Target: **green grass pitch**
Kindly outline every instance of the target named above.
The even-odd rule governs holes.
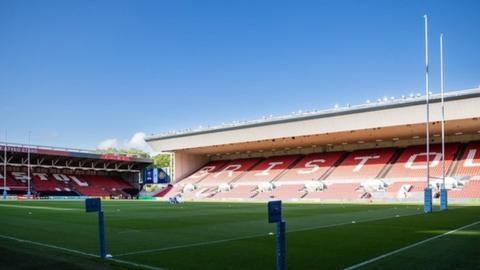
[[[275,225],[267,223],[266,204],[228,203],[186,203],[178,205],[170,205],[164,202],[130,201],[103,201],[105,216],[108,253],[113,255],[112,260],[103,261],[94,256],[98,253],[96,213],[84,213],[84,201],[0,201],[0,269],[225,269],[275,269]],[[343,269],[394,251],[389,255],[366,264],[358,269],[480,269],[480,206],[451,206],[448,211],[423,214],[421,205],[392,204],[284,204],[284,218],[287,223],[287,269]]]

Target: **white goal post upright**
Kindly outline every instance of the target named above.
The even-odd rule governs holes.
[[[28,135],[28,139],[27,154],[27,158],[28,162],[27,167],[27,176],[28,174],[27,180],[28,182],[27,199],[31,200],[31,174],[30,169],[31,171],[30,158],[30,145],[31,137],[31,133],[29,130]]]
[[[443,47],[443,32],[440,35],[440,75],[441,97],[441,137],[442,143],[441,141],[442,147],[442,185],[440,191],[440,210],[448,210],[448,192],[445,186],[446,171],[445,162],[445,117],[444,94],[444,70]]]
[[[4,200],[7,199],[7,189],[6,185],[7,177],[7,130],[5,130],[5,141],[4,148],[3,167],[3,188],[3,198]]]
[[[424,15],[425,37],[425,80],[426,102],[426,167],[427,181],[427,185],[424,190],[424,212],[428,213],[432,212],[432,190],[430,186],[430,147],[429,124],[430,120],[429,113],[429,97],[430,93],[429,88],[429,68],[428,45],[428,18],[426,14]]]

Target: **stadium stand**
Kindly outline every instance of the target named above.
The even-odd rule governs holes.
[[[424,144],[416,146],[411,146],[406,148],[387,172],[384,177],[386,181],[390,182],[386,190],[390,197],[404,200],[414,198],[418,199],[422,197],[424,188],[426,187],[426,153]],[[430,161],[430,173],[431,177],[430,182],[431,186],[434,190],[434,193],[438,195],[439,189],[442,182],[441,178],[442,174],[441,157],[441,144],[434,144],[429,146],[431,150]],[[446,144],[445,153],[445,160],[446,174],[450,171],[461,145],[457,143]],[[453,179],[446,178],[450,181]]]
[[[167,195],[173,188],[173,185],[169,184],[167,186],[152,196],[157,197],[163,197]]]
[[[211,161],[191,175],[180,181],[176,182],[170,190],[164,193],[155,195],[158,197],[166,197],[166,198],[180,195],[183,199],[203,197],[207,196],[212,197],[214,196],[219,185],[223,184],[228,185],[228,190],[233,189],[229,184],[237,179],[262,160],[258,158],[250,158],[248,159],[243,159],[228,161]],[[207,188],[208,192],[205,192]]]
[[[15,191],[13,192],[22,191],[24,192],[27,188],[24,183],[20,181],[16,181],[12,176],[7,173],[6,178],[6,185],[10,191]],[[0,175],[0,189],[3,190],[4,179],[5,179],[3,174],[1,172]]]
[[[408,178],[412,179],[425,178],[427,165],[426,164],[426,152],[424,144],[419,146],[413,146],[407,147],[392,167],[386,176],[386,178],[394,179],[403,178]],[[441,144],[430,145],[430,173],[431,177],[439,177],[442,175],[441,156]],[[445,149],[445,163],[447,170],[452,162],[459,147],[459,144],[455,143],[446,144]]]
[[[325,200],[352,200],[367,199],[377,196],[384,198],[406,199],[420,196],[426,186],[425,177],[426,170],[425,145],[402,148],[384,148],[360,150],[349,152],[334,152],[316,153],[305,155],[289,155],[275,156],[263,159],[254,158],[225,161],[212,161],[191,175],[176,183],[167,190],[157,195],[166,197],[180,195],[186,200],[209,199],[219,200],[238,199],[266,200],[271,199],[294,200],[304,199]],[[480,142],[472,142],[465,146],[458,143],[450,143],[446,145],[446,168],[450,175],[474,177],[480,173]],[[480,198],[479,178],[464,179],[460,182],[451,177],[447,179],[455,184],[449,186],[453,198]],[[441,173],[440,156],[441,145],[431,145],[432,156],[430,164],[432,177],[431,182],[433,189],[438,191]],[[458,167],[455,173],[454,164]]]
[[[480,198],[480,180],[470,180],[464,184],[463,188],[459,189],[454,189],[449,191],[449,197],[452,198]]]
[[[224,160],[221,160],[217,161],[212,161],[207,164],[195,172],[185,179],[183,180],[183,184],[191,183],[194,184],[199,182],[207,178],[209,178],[209,176],[217,174],[220,170],[224,168],[228,161]]]
[[[154,195],[154,196],[158,198],[163,197],[167,198],[171,197],[182,196],[183,188],[183,184],[174,184],[176,185],[171,185],[169,189],[164,192],[160,192]]]
[[[31,179],[32,191],[41,196],[75,196],[79,195],[92,196],[117,196],[128,197],[127,193],[123,192],[124,189],[129,189],[133,188],[132,185],[118,177],[94,176],[80,176],[60,174],[32,173]],[[23,172],[11,172],[12,178],[7,177],[7,185],[12,189],[17,189],[26,190],[26,186],[28,179],[27,173]]]
[[[276,199],[287,200],[298,199],[302,197],[306,194],[305,185],[303,184],[288,184],[286,185],[280,185],[269,191],[262,191],[264,192],[257,191],[257,195],[253,197],[256,199]]]
[[[63,178],[62,175],[55,174],[51,175],[43,173],[33,173],[32,178],[31,177],[33,187],[35,191],[39,193],[53,195],[51,194],[55,194],[62,195],[69,194],[73,191],[68,186],[69,182],[69,178]],[[26,173],[21,173],[24,174]]]
[[[235,181],[241,177],[253,167],[263,159],[256,158],[251,158],[249,159],[245,159],[233,160],[224,165],[221,169],[214,173],[209,174],[206,178],[201,181],[201,185],[206,186],[218,185],[222,183],[230,183]]]
[[[32,193],[41,196],[77,196],[81,195],[88,196],[103,196],[128,197],[129,193],[124,191],[134,188],[133,186],[119,177],[109,176],[86,176],[84,175],[80,176],[60,174],[32,173],[31,178],[31,183]],[[26,192],[27,188],[28,176],[26,172],[12,172],[7,174],[7,186],[10,191],[19,191]],[[0,181],[4,178],[0,173]]]
[[[104,154],[89,150],[71,149],[32,145],[26,145],[9,143],[0,145],[0,150],[3,154],[0,158],[1,165],[6,165],[7,196],[11,196],[12,199],[26,195],[28,191],[27,185],[30,180],[30,191],[33,196],[47,198],[58,196],[65,197],[91,196],[117,198],[131,198],[137,196],[139,191],[139,178],[143,170],[152,164],[153,160],[142,157],[114,154]],[[4,163],[4,156],[8,157]],[[30,179],[28,172],[30,169]],[[1,186],[2,173],[0,180]]]
[[[239,186],[235,187],[229,191],[218,192],[213,195],[212,198],[217,199],[237,199],[252,198],[256,193],[256,186],[249,185],[247,186]]]
[[[359,186],[358,183],[339,183],[337,184],[333,184],[329,186],[322,190],[310,192],[308,192],[304,198],[309,199],[337,200],[357,200],[361,198],[364,192],[356,190]]]
[[[450,198],[458,199],[471,198],[480,198],[480,141],[472,142],[467,144],[462,153],[460,151],[461,157],[456,163],[451,173],[455,177],[453,178],[460,181],[460,184],[450,191],[449,194]]]
[[[292,168],[286,173],[279,178],[276,182],[293,182],[313,180],[318,180],[345,154],[342,152],[328,152],[326,153],[318,153],[310,154],[305,156]]]
[[[472,142],[468,144],[465,150],[461,159],[459,160],[457,170],[455,174],[457,176],[480,176],[480,142],[478,141],[476,142]]]
[[[125,193],[124,194],[123,190],[133,188],[131,184],[129,184],[121,179],[117,177],[93,176],[82,176],[82,178],[75,176],[65,176],[71,180],[71,182],[75,188],[80,194],[88,196],[117,196],[126,197],[129,195]]]
[[[328,176],[327,180],[350,179],[368,179],[377,177],[381,171],[391,159],[395,153],[395,149],[391,148],[386,148],[384,149],[376,149],[360,150],[351,152],[339,166]]]
[[[302,156],[296,155],[289,155],[287,156],[277,156],[268,158],[262,161],[254,167],[246,174],[235,181],[236,184],[242,183],[243,184],[257,184],[263,182],[271,182],[283,172],[291,165]]]
[[[398,182],[394,182],[387,187],[386,191],[391,193],[395,193],[400,191],[402,190],[407,192],[411,191],[412,187],[413,187],[413,183]]]
[[[185,192],[185,199],[192,198],[191,194],[195,193],[195,198],[206,197],[219,199],[228,197],[231,198],[253,197],[258,193],[259,187],[256,185],[266,182],[271,182],[284,172],[290,166],[302,156],[296,155],[289,155],[287,156],[277,156],[264,159],[252,159],[234,160],[230,162],[220,171],[209,176],[199,183],[199,186],[205,188],[199,192],[195,191]],[[223,184],[223,189],[220,185]]]

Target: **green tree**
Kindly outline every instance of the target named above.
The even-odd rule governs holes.
[[[165,167],[169,167],[170,165],[170,155],[168,154],[159,154],[154,157],[154,167],[160,168],[160,167],[164,168]]]
[[[151,158],[151,156],[147,153],[141,150],[135,149],[128,149],[127,151],[127,155],[131,156],[135,156],[145,158]]]
[[[151,158],[151,156],[147,153],[141,150],[135,149],[124,149],[110,148],[108,149],[97,149],[95,153],[99,154],[120,155],[127,156],[143,158]]]

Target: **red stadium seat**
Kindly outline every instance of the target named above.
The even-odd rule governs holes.
[[[426,170],[427,166],[426,161],[426,156],[425,145],[415,146],[407,147],[387,174],[386,178],[426,178]],[[442,175],[441,156],[441,145],[436,144],[430,146],[430,175],[433,177],[439,177]],[[459,144],[454,143],[452,144],[446,144],[445,149],[445,159],[446,169],[447,171],[453,160],[458,149]]]
[[[31,181],[32,179],[32,185],[37,192],[58,191],[64,191],[68,187],[67,183],[69,180],[68,178],[64,178],[58,177],[56,178],[52,175],[44,173],[34,173],[32,176]]]
[[[402,182],[395,182],[389,185],[386,190],[388,192],[398,192],[402,186],[406,185],[410,185],[412,187],[407,191],[410,192],[423,192],[423,191],[426,186],[426,182],[424,181],[418,181],[406,182],[400,181]]]
[[[365,199],[377,196],[379,198],[416,199],[426,186],[425,176],[426,170],[425,145],[408,147],[404,149],[394,164],[389,164],[396,153],[396,149],[392,148],[360,150],[349,153],[341,152],[317,153],[304,156],[295,155],[270,157],[265,159],[256,158],[211,162],[164,193],[165,198],[180,194],[187,200],[206,199],[235,200],[242,199],[263,200],[274,199],[291,200],[304,199],[327,200],[352,200]],[[458,162],[458,170],[452,175],[463,176],[471,176],[464,186],[449,191],[450,198],[480,198],[480,142],[474,142],[469,144],[462,157]],[[441,177],[441,145],[431,145],[431,158],[430,165],[432,177]],[[377,177],[384,182],[390,183],[385,190],[375,190],[370,193],[364,188],[359,188],[360,184]],[[446,166],[447,172],[459,148],[459,143],[446,144]],[[322,179],[327,185],[324,190],[307,192],[305,185]],[[194,190],[183,192],[183,188],[189,183],[195,183]],[[337,167],[333,167],[345,155],[347,155]],[[408,190],[404,190],[403,185],[407,185]],[[331,171],[330,175],[324,176]]]
[[[216,161],[211,161],[191,175],[181,180],[182,184],[192,183],[193,184],[197,183],[212,175],[217,173],[223,168],[224,168],[228,161],[224,160],[220,160]]]
[[[67,176],[71,179],[75,179],[80,181],[71,181],[76,190],[83,195],[92,196],[104,196],[127,195],[122,193],[123,189],[133,188],[133,186],[120,178],[121,177],[109,176],[95,176],[86,175],[82,176]],[[78,183],[84,183],[87,182],[88,186]]]
[[[271,191],[257,193],[259,194],[254,197],[254,199],[276,199],[285,200],[300,199],[307,192],[303,191],[304,185],[302,184],[297,184],[295,185],[282,185],[278,187],[277,187]]]
[[[310,154],[304,157],[291,169],[275,182],[305,181],[312,180],[318,180],[330,167],[334,165],[337,160],[342,156],[343,152],[328,152],[326,153],[318,153]]]
[[[296,155],[289,155],[287,156],[276,156],[268,158],[264,160],[258,164],[246,174],[239,178],[236,183],[247,183],[254,182],[252,183],[268,182],[272,181],[291,165],[302,156]]]
[[[210,186],[217,185],[223,183],[229,183],[235,180],[251,169],[254,165],[258,163],[261,159],[257,158],[252,158],[248,159],[244,159],[234,160],[229,162],[219,170],[209,175],[199,183],[205,186]]]
[[[356,183],[340,183],[338,184],[333,184],[329,186],[324,190],[320,191],[309,192],[305,197],[307,199],[334,200],[356,200],[360,199],[363,193],[356,190],[359,185]]]
[[[225,192],[219,192],[214,195],[213,198],[218,199],[248,199],[255,195],[257,193],[256,188],[258,187],[250,185],[246,185],[248,186],[237,186],[232,189],[232,190]]]
[[[364,179],[375,178],[387,164],[390,160],[395,152],[395,149],[391,148],[386,148],[382,149],[377,149],[361,150],[355,151],[350,153],[344,161],[328,176],[327,180],[344,179]]]
[[[21,190],[23,191],[27,189],[27,188],[24,183],[20,181],[16,181],[12,176],[7,173],[6,178],[6,185],[9,190]],[[4,179],[3,173],[0,173],[0,189],[2,189],[3,191],[4,181],[5,177]]]
[[[469,143],[461,159],[458,163],[457,171],[456,171],[455,175],[460,176],[480,176],[480,142],[475,142]]]
[[[215,189],[220,184],[229,183],[236,179],[240,176],[245,173],[262,159],[257,158],[251,158],[247,159],[243,159],[228,161],[224,160],[218,161],[212,161],[191,175],[175,183],[172,189],[162,196],[167,198],[180,195],[185,199],[195,199],[194,194],[198,193],[202,188]],[[184,192],[184,187],[190,184],[195,185],[196,189],[190,192]]]
[[[177,185],[172,186],[166,193],[158,194],[154,197],[163,197],[167,198],[174,197],[182,193],[183,187],[183,186],[179,184],[175,184]]]
[[[94,196],[127,195],[121,190],[134,187],[119,177],[107,176],[78,176],[59,174],[33,173],[31,176],[31,182],[32,190],[42,193],[63,192],[72,193],[69,195],[77,195],[71,191],[75,191],[81,195]],[[7,177],[9,184],[20,186],[24,189],[28,178],[27,174],[22,172],[12,172],[12,178]]]
[[[450,190],[448,193],[448,197],[451,198],[480,198],[480,180],[471,180],[466,183],[462,189],[458,190]]]
[[[153,196],[154,197],[164,197],[173,189],[173,185],[167,185],[167,186]]]

